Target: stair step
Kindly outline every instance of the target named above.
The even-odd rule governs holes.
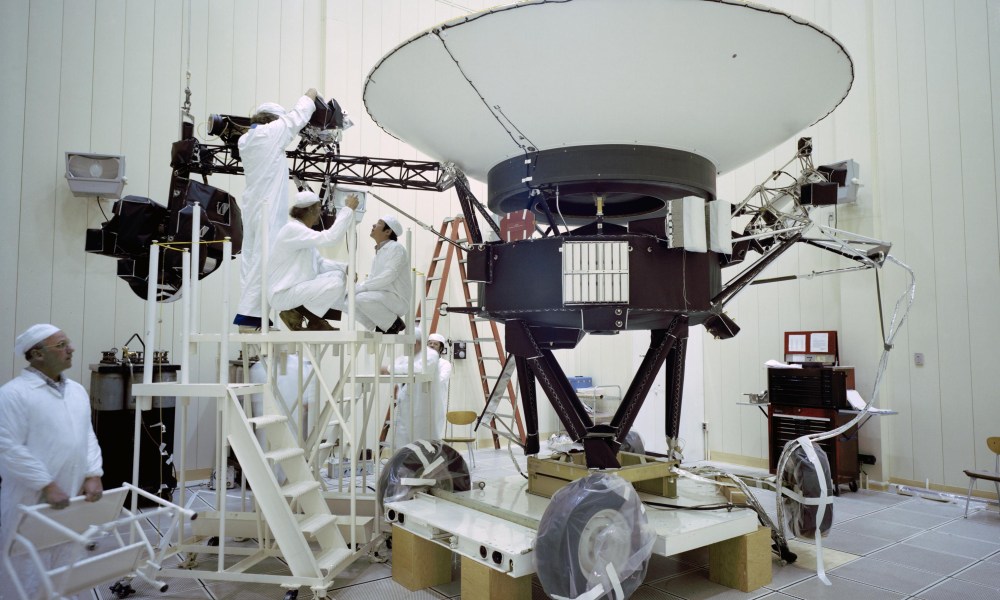
[[[264,415],[259,417],[253,417],[248,419],[249,423],[256,428],[260,428],[287,422],[287,417],[279,415]]]
[[[337,440],[336,442],[323,442],[318,445],[318,450],[324,450],[336,447],[340,444]]]
[[[317,564],[324,572],[329,571],[339,563],[349,556],[353,555],[353,551],[348,548],[342,548],[339,547],[326,550],[321,555],[317,556]]]
[[[238,396],[243,396],[245,395],[262,393],[267,386],[261,383],[228,383],[228,389]]]
[[[315,514],[300,522],[299,526],[301,531],[305,534],[314,536],[317,532],[328,526],[336,523],[338,518],[334,515],[326,514]]]
[[[264,454],[265,459],[275,462],[281,462],[293,458],[304,455],[304,450],[299,447],[292,447],[290,448],[286,448],[270,451]]]
[[[284,497],[294,500],[312,491],[320,489],[320,483],[316,481],[301,481],[303,482],[291,483],[286,485],[281,488],[281,492]]]

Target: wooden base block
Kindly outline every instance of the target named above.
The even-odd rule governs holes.
[[[532,596],[530,575],[515,578],[495,570],[481,563],[463,556],[461,572],[461,599],[466,600],[530,600]]]
[[[394,581],[412,591],[420,590],[436,585],[448,584],[452,579],[451,568],[452,552],[448,549],[393,525],[392,530],[392,577]]]
[[[771,544],[770,529],[766,527],[759,527],[755,532],[713,544],[709,548],[709,579],[716,583],[745,592],[753,591],[771,582],[772,576]]]
[[[677,461],[664,461],[636,454],[621,452],[617,456],[622,467],[615,469],[608,469],[604,472],[614,474],[630,482],[637,490],[669,498],[676,498],[676,476],[670,470],[677,465]],[[527,463],[529,475],[528,484],[528,493],[551,498],[554,493],[569,483],[592,474],[585,464],[584,453],[575,453],[568,456],[540,459],[529,455]]]

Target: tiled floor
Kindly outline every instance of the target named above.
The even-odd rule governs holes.
[[[868,491],[846,492],[834,500],[834,527],[822,545],[837,552],[838,566],[829,569],[830,586],[823,585],[814,572],[793,564],[783,566],[774,561],[772,583],[754,592],[744,593],[709,582],[707,575],[708,552],[704,549],[669,557],[652,556],[643,585],[632,596],[632,600],[731,600],[754,599],[770,600],[885,599],[936,600],[1000,600],[1000,515],[995,508],[973,502],[968,520],[963,518],[964,503],[944,503],[916,497]],[[457,578],[449,585],[413,593],[392,582],[390,564],[371,563],[363,559],[354,564],[338,579],[330,597],[335,600],[374,600],[459,598],[458,564],[453,569]],[[129,598],[281,600],[284,591],[275,586],[191,580],[170,580],[170,590],[163,595],[136,582],[137,594]],[[480,450],[472,477],[476,480],[507,476],[514,468],[508,452]],[[775,519],[774,493],[754,491]],[[87,600],[114,598],[105,585],[94,590]],[[534,579],[533,600],[547,597]],[[306,600],[310,595],[304,590],[299,597]]]

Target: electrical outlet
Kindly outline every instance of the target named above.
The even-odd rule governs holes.
[[[707,428],[708,424],[705,422],[703,422],[702,425],[702,430],[703,432],[707,432]]]
[[[925,357],[923,353],[914,353],[914,364],[917,366],[924,366],[925,362]]]

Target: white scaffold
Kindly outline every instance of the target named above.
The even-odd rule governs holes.
[[[373,417],[393,410],[390,392],[395,384],[427,381],[431,376],[413,372],[414,322],[412,304],[406,333],[395,336],[357,329],[354,324],[355,236],[348,236],[348,304],[341,331],[282,331],[270,329],[266,315],[259,333],[229,333],[231,241],[224,240],[221,276],[223,283],[217,333],[202,332],[197,312],[199,290],[192,266],[198,264],[199,245],[152,244],[148,272],[157,273],[160,251],[182,251],[182,314],[180,382],[153,383],[151,364],[147,364],[144,381],[132,388],[137,399],[136,428],[140,426],[140,411],[149,409],[155,396],[174,396],[178,398],[177,437],[181,444],[174,458],[178,482],[177,503],[190,507],[195,499],[186,490],[188,418],[192,402],[214,403],[215,449],[216,485],[211,510],[199,512],[197,521],[185,522],[165,539],[166,557],[177,556],[176,566],[162,568],[161,576],[277,585],[286,590],[286,599],[296,598],[299,588],[309,588],[314,598],[327,598],[335,577],[360,557],[376,558],[385,536],[375,500],[375,483],[379,475],[381,450]],[[217,379],[191,382],[191,349],[197,345],[200,352],[218,351]],[[155,345],[157,316],[156,277],[150,277],[145,336],[148,344]],[[230,449],[242,471],[237,507],[225,488]],[[398,344],[409,357],[409,373],[381,375],[378,368],[384,360],[395,361]],[[236,342],[242,346],[243,381],[230,381],[230,355]],[[260,383],[247,383],[254,354],[267,374]],[[260,565],[264,560],[279,558],[287,564],[289,574],[276,574]],[[339,471],[332,484],[322,477],[322,465],[337,464]],[[194,211],[192,232],[199,231],[200,212]],[[266,290],[267,254],[265,249],[262,268]],[[406,247],[411,250],[411,232],[406,233]],[[265,293],[262,315],[269,314]],[[290,354],[298,355],[295,363],[285,361]],[[286,365],[297,363],[295,374]]]

